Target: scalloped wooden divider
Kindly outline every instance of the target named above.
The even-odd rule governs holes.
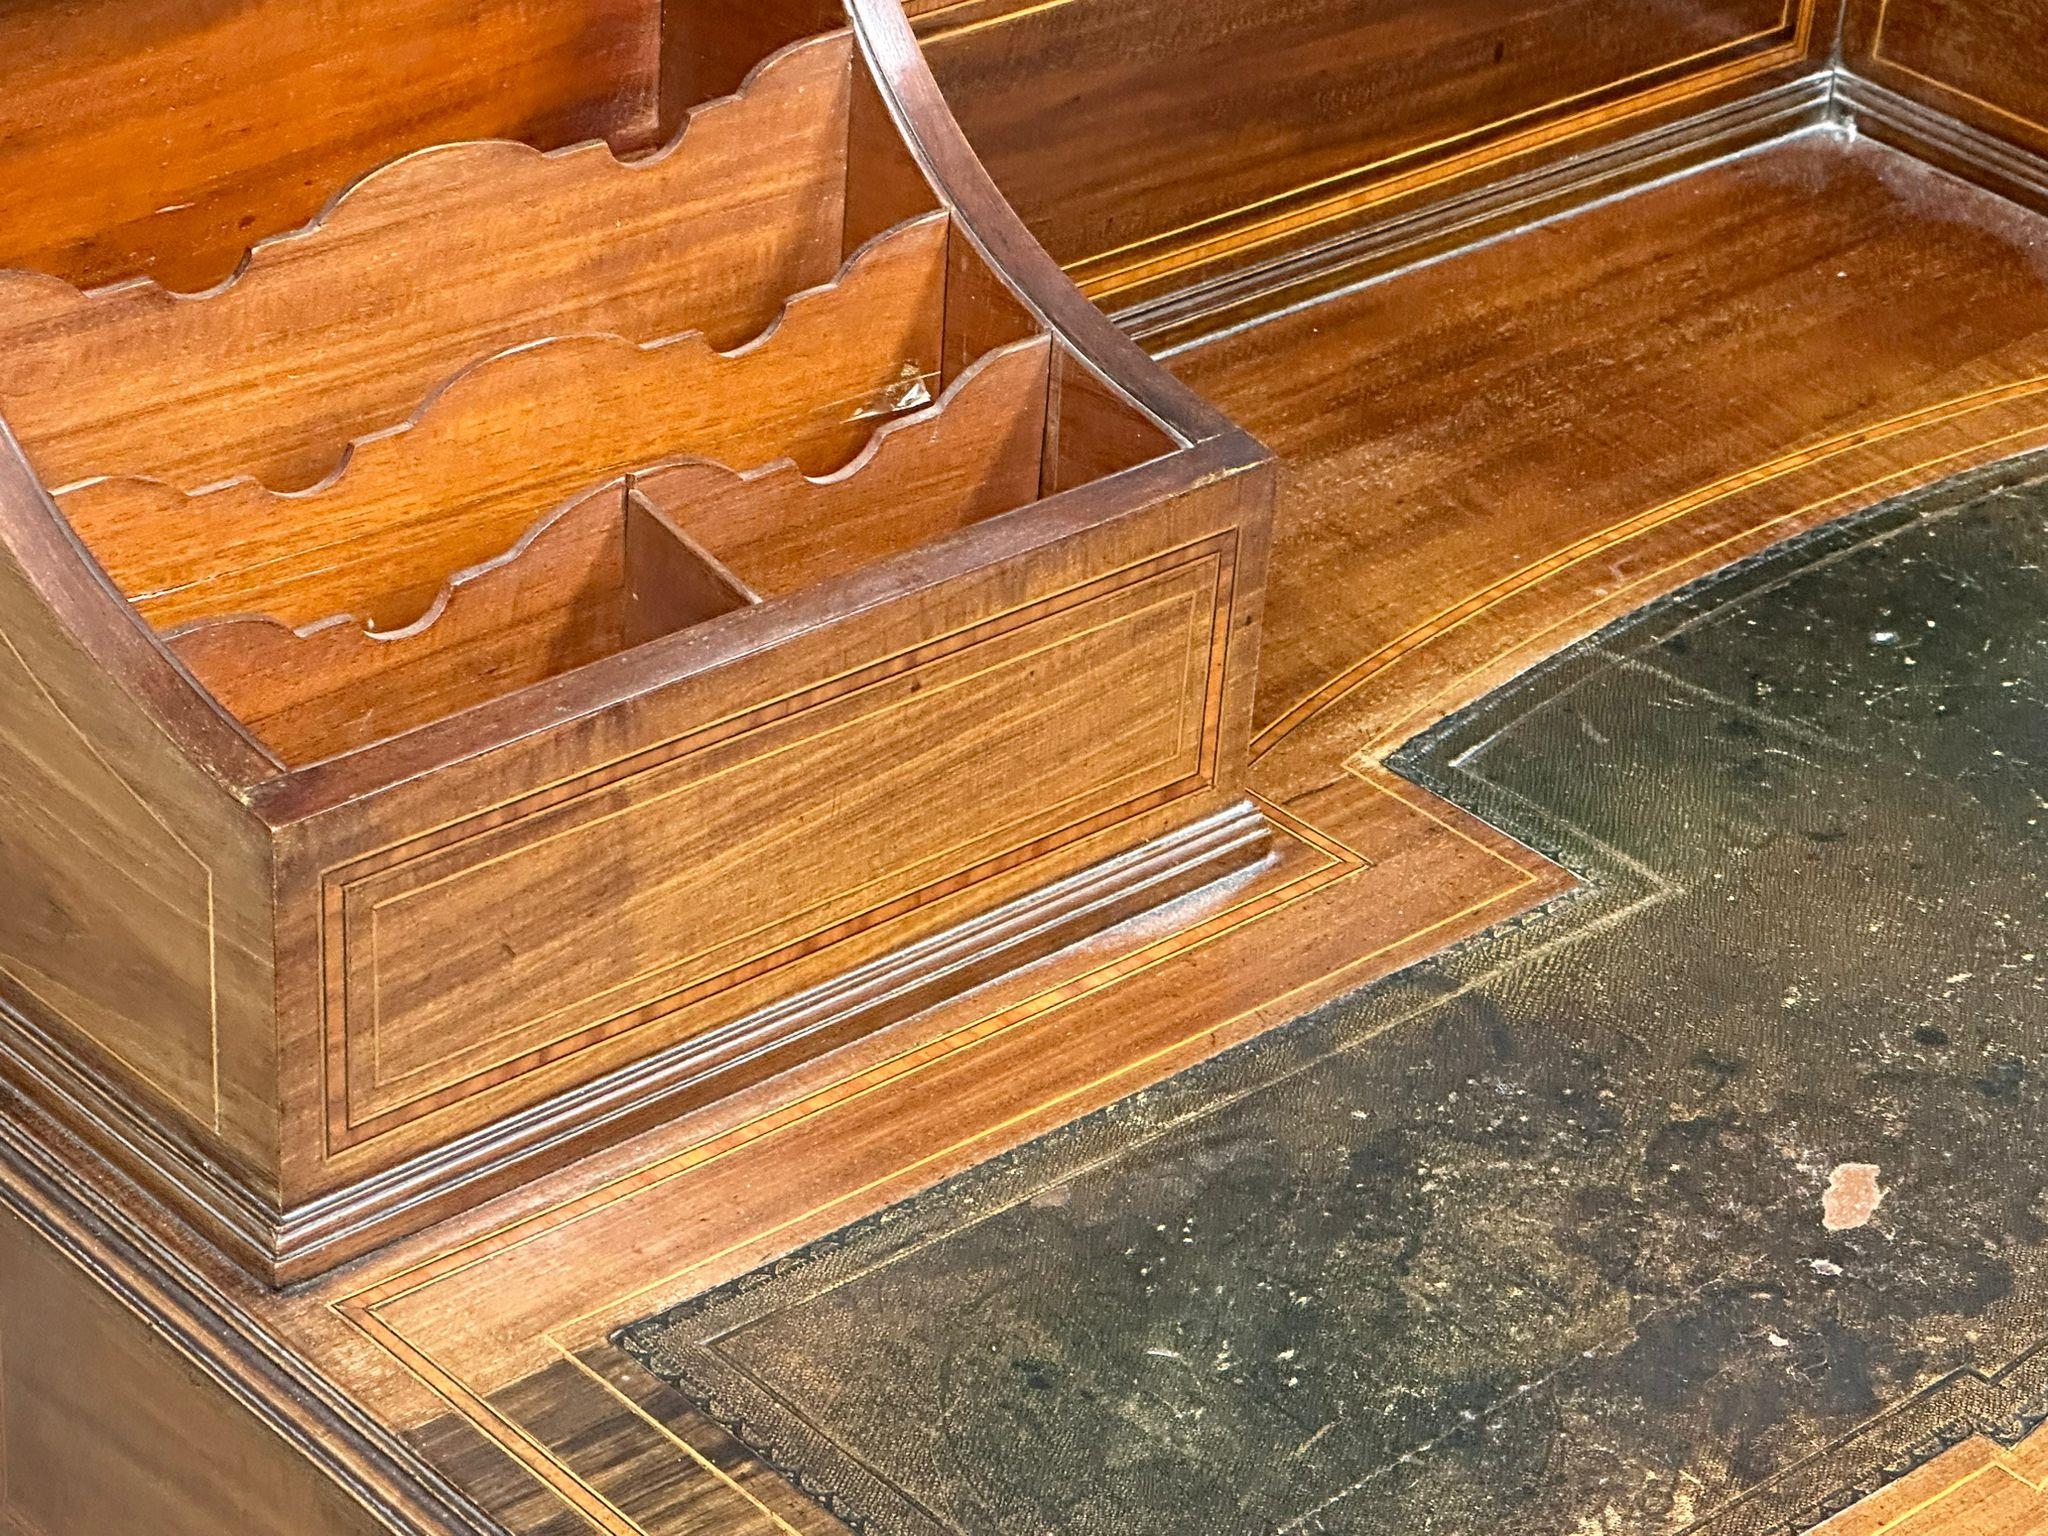
[[[10,61],[0,112],[0,266],[48,272],[84,288],[145,275],[185,292],[227,279],[251,244],[306,223],[336,188],[425,143],[516,137],[550,150],[602,136],[626,153],[660,141],[664,30],[661,0],[389,0],[308,7],[300,0],[70,0],[0,6],[0,57]],[[682,104],[731,90],[738,74]]]
[[[884,425],[857,461],[835,475],[810,479],[791,461],[744,473],[701,460],[654,468],[633,476],[634,487],[654,508],[766,598],[784,595],[944,536],[1038,499],[1045,445],[1051,342],[1039,337],[988,355],[961,375],[937,408]]]
[[[659,153],[623,163],[601,142],[549,153],[498,140],[423,150],[371,174],[344,193],[315,225],[259,245],[235,280],[206,296],[181,297],[145,280],[85,293],[39,273],[0,273],[0,408],[44,483],[57,488],[99,475],[153,475],[187,489],[248,473],[278,488],[303,487],[329,472],[349,439],[398,421],[439,380],[479,355],[549,335],[609,331],[639,343],[698,329],[723,346],[757,333],[789,293],[826,281],[840,264],[852,45],[843,32],[793,45],[759,66],[740,93],[695,108],[681,134]]]
[[[452,576],[421,619],[399,631],[380,630],[357,612],[295,626],[264,615],[199,621],[169,634],[170,649],[259,739],[289,763],[313,762],[405,731],[711,617],[839,575],[1037,499],[1043,453],[1051,342],[1042,336],[991,355],[962,376],[937,404],[883,426],[856,460],[830,477],[810,479],[788,459],[747,474],[696,458],[658,470],[593,491],[547,514],[510,550]]]
[[[312,762],[404,731],[760,600],[636,500],[620,480],[551,513],[508,553],[454,577],[418,626],[391,635],[371,631],[347,614],[298,631],[263,616],[207,622],[169,637],[172,650],[261,739],[289,763]]]
[[[635,468],[687,451],[745,467],[789,456],[810,469],[845,464],[899,399],[916,397],[937,375],[943,327],[949,220],[937,212],[879,237],[850,260],[836,283],[796,295],[769,332],[739,351],[721,354],[701,333],[643,347],[617,337],[565,337],[502,353],[473,366],[443,387],[407,426],[362,441],[333,481],[309,493],[276,493],[248,479],[195,495],[150,479],[93,480],[60,496],[60,505],[115,582],[156,626],[167,629],[207,617],[261,613],[296,627],[349,611],[393,629],[416,620],[451,573],[500,554],[547,508]]]

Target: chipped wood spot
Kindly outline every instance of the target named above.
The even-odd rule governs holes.
[[[1884,1192],[1878,1182],[1880,1169],[1877,1165],[1861,1163],[1843,1163],[1833,1169],[1824,1198],[1823,1223],[1828,1231],[1845,1231],[1861,1228],[1871,1220],[1884,1199]]]

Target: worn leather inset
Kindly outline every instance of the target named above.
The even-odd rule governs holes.
[[[1396,766],[1581,872],[1581,892],[620,1336],[626,1347],[864,1530],[971,1535],[1323,1532],[1536,1536],[1697,1530],[1728,1536],[1799,1529],[1968,1431],[2015,1437],[2048,1413],[2048,488],[2020,466],[1878,510],[1653,607],[1524,678],[1411,747]]]

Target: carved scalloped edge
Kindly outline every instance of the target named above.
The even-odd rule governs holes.
[[[949,224],[949,214],[941,210],[919,215],[871,238],[846,260],[832,280],[790,295],[763,331],[746,341],[721,351],[699,329],[642,343],[614,333],[582,333],[550,337],[506,348],[470,362],[435,386],[407,419],[354,438],[342,448],[336,466],[309,487],[290,491],[274,491],[254,475],[242,475],[187,490],[160,477],[128,475],[97,476],[52,489],[61,507],[67,498],[116,486],[157,499],[162,516],[184,515],[213,498],[232,495],[284,507],[310,502],[334,491],[355,472],[384,461],[384,449],[393,444],[405,445],[457,422],[468,395],[518,368],[557,359],[571,350],[602,350],[649,358],[693,354],[708,361],[736,361],[774,346],[794,321],[800,325],[808,311],[829,311],[862,283],[868,271],[896,244],[929,237],[928,231]]]
[[[908,434],[936,426],[952,406],[982,377],[1004,366],[1010,358],[1050,349],[1050,336],[1038,335],[1013,342],[985,353],[959,374],[932,405],[885,422],[871,436],[854,458],[841,468],[824,475],[806,475],[792,458],[783,457],[756,467],[739,469],[702,456],[684,455],[649,465],[627,476],[629,481],[684,467],[701,466],[746,484],[793,475],[821,488],[853,480]]]
[[[748,116],[740,109],[774,103],[783,91],[800,96],[803,85],[788,86],[784,74],[802,76],[790,61],[827,48],[851,49],[851,34],[844,29],[791,43],[755,65],[735,92],[696,104],[666,144],[639,154],[620,156],[601,137],[547,151],[510,139],[465,140],[421,147],[369,171],[344,187],[308,223],[258,241],[245,253],[233,272],[212,287],[188,292],[171,290],[146,274],[85,290],[53,274],[21,269],[0,270],[0,303],[18,311],[17,326],[33,324],[119,298],[168,305],[216,300],[268,265],[272,255],[328,233],[343,232],[384,205],[400,201],[410,182],[453,161],[470,160],[477,175],[501,164],[545,173],[557,166],[603,157],[617,170],[640,173],[661,166],[729,120],[743,130]]]
[[[937,428],[960,399],[981,387],[981,381],[1005,365],[1008,359],[1050,348],[1049,338],[1039,336],[1015,342],[984,355],[963,371],[931,406],[882,424],[850,463],[827,476],[804,476],[794,461],[785,457],[754,469],[737,470],[713,460],[691,456],[666,461],[584,492],[543,514],[509,550],[452,574],[420,618],[402,627],[385,631],[357,615],[345,612],[295,627],[262,613],[196,619],[163,632],[167,645],[205,631],[219,632],[233,626],[248,626],[305,640],[353,625],[367,641],[382,644],[416,639],[431,630],[468,589],[519,561],[558,527],[594,501],[609,497],[624,499],[638,474],[700,465],[750,485],[773,476],[798,475],[819,487],[849,481],[910,435]],[[686,531],[670,528],[687,541]]]
[[[202,634],[217,635],[236,628],[261,632],[269,640],[294,639],[311,640],[353,626],[361,639],[377,645],[413,639],[434,626],[466,589],[523,559],[534,547],[594,503],[610,499],[623,511],[628,488],[627,477],[619,477],[577,496],[549,511],[532,525],[508,551],[455,573],[442,585],[428,609],[416,621],[393,630],[380,630],[355,614],[342,613],[295,627],[265,614],[247,614],[194,620],[166,631],[163,637],[168,645]]]

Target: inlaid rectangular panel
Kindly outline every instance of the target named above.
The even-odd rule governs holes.
[[[650,1031],[649,1051],[707,1027],[691,1005],[962,888],[979,877],[1206,784],[1230,585],[1226,552],[1211,540],[1149,569],[1113,576],[708,727],[620,766],[335,871],[326,885],[331,1138],[349,1146],[631,1031]]]
[[[2035,149],[2048,149],[2048,0],[1860,0],[1851,13],[1846,56],[1852,68],[1926,105],[1955,115],[1994,134]]]
[[[1269,227],[1400,179],[1446,177],[1585,125],[1655,91],[1680,96],[1801,59],[1809,43],[1813,0],[1383,0],[1280,0],[1255,7],[1213,0],[969,1],[926,8],[917,20],[929,57],[964,127],[1010,199],[1056,256],[1099,290],[1113,289],[1121,271],[1176,247],[1191,252],[1214,239],[1260,238]]]

